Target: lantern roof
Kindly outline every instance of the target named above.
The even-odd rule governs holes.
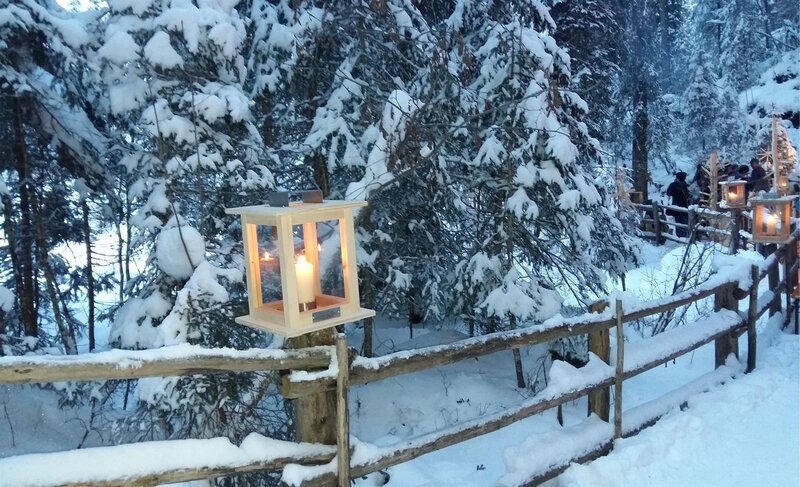
[[[745,184],[748,182],[744,180],[735,180],[733,181],[728,181],[720,182],[719,184],[723,186],[730,185],[741,184]]]
[[[340,210],[367,206],[367,201],[350,201],[326,200],[321,203],[298,203],[287,206],[280,206],[258,205],[242,207],[229,208],[225,209],[226,214],[241,215],[266,216],[275,217],[289,215],[301,215],[307,213],[323,210]]]
[[[760,196],[751,198],[751,203],[782,203],[791,202],[797,198],[797,195],[788,195],[780,197],[775,193],[766,193]]]

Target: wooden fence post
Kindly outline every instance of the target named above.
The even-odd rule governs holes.
[[[595,414],[601,419],[608,422],[610,418],[610,400],[609,387],[589,392],[588,399],[588,415]],[[588,350],[596,355],[607,363],[610,363],[610,345],[609,330],[606,329],[595,332],[588,333]],[[595,313],[602,313],[608,306],[608,301],[598,301],[590,306],[589,311]]]
[[[624,342],[623,319],[623,307],[621,299],[616,299],[616,354],[615,375],[614,424],[615,438],[622,438],[622,392],[624,368]]]
[[[351,482],[350,471],[349,415],[348,399],[349,381],[349,356],[346,335],[339,333],[336,339],[336,352],[338,369],[336,394],[337,400],[337,415],[336,419],[337,433],[337,479],[338,487],[349,487]]]
[[[747,328],[747,344],[748,348],[747,369],[747,373],[751,372],[755,369],[756,363],[757,338],[756,327],[758,308],[758,293],[760,277],[760,271],[758,267],[754,265],[751,268],[751,278],[752,282],[749,295],[749,302]]]
[[[792,294],[794,286],[794,281],[793,276],[790,276],[790,272],[794,261],[794,252],[795,246],[792,244],[788,244],[784,246],[784,279],[786,284],[785,289],[785,300],[786,304],[785,309],[784,326],[788,325],[791,320],[792,298]]]
[[[741,210],[736,209],[731,212],[732,223],[731,234],[729,245],[730,253],[735,254],[739,251],[740,235],[740,226]]]
[[[774,290],[778,287],[780,280],[780,270],[779,265],[773,265],[769,271],[768,275],[769,289]],[[778,298],[773,300],[770,306],[769,317],[773,316],[781,311],[781,301],[779,296]],[[776,247],[773,243],[764,247],[765,251],[765,256],[768,256],[776,251]]]
[[[653,223],[654,227],[655,241],[656,245],[661,245],[661,232],[660,211],[659,206],[657,202],[653,202],[652,206],[653,210]]]
[[[715,368],[725,365],[727,357],[732,353],[738,357],[738,340],[735,332],[731,332],[723,335],[715,340]],[[738,301],[734,296],[734,287],[731,285],[722,289],[715,294],[715,311],[719,311],[722,309],[735,310],[738,314]]]
[[[694,209],[690,208],[687,215],[687,224],[688,228],[687,231],[687,235],[690,241],[694,241],[693,239],[693,235],[695,231],[696,213]]]
[[[320,443],[330,445],[337,445],[337,427],[336,416],[337,398],[335,390],[301,396],[294,401],[295,421],[295,435],[298,442]],[[287,342],[288,348],[305,348],[324,345],[329,346],[335,345],[336,340],[333,328],[290,338]]]

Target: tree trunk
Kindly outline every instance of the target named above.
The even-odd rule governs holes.
[[[42,220],[35,193],[31,192],[31,202],[34,212],[36,247],[38,254],[38,263],[44,274],[47,292],[49,297],[56,324],[63,343],[66,354],[71,355],[77,354],[77,346],[74,331],[70,327],[66,320],[66,314],[62,313],[62,305],[59,292],[56,286],[56,277],[49,260],[46,237],[44,230],[44,225]]]
[[[649,179],[648,156],[648,126],[649,122],[647,101],[648,93],[647,83],[641,80],[637,80],[633,95],[634,118],[633,131],[632,164],[634,176],[634,189],[642,193],[644,202],[648,200],[648,187]]]
[[[11,197],[7,194],[1,195],[3,210],[3,230],[6,236],[8,252],[11,263],[14,280],[16,297],[19,298],[23,293],[24,288],[17,249],[17,238],[14,224],[12,218],[13,207]]]
[[[81,203],[83,215],[83,221],[84,241],[86,249],[86,271],[87,287],[88,309],[88,320],[87,324],[88,328],[89,351],[93,351],[95,347],[95,284],[93,272],[91,233],[89,222],[89,208],[87,200],[85,198]]]
[[[373,309],[374,305],[374,295],[372,287],[372,276],[367,270],[361,270],[361,285],[360,289],[363,296],[363,306],[368,309]],[[370,317],[363,320],[364,336],[362,347],[362,355],[366,357],[373,357],[373,334],[374,318]]]
[[[35,306],[34,290],[35,286],[33,258],[33,229],[31,223],[31,200],[32,184],[27,159],[27,148],[25,137],[21,102],[19,98],[13,98],[12,104],[14,131],[14,151],[17,167],[19,183],[20,228],[19,265],[22,287],[22,291],[18,297],[20,306],[20,316],[26,336],[38,337],[38,321]]]

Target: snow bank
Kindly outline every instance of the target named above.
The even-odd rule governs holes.
[[[759,357],[759,365],[753,373],[740,375],[740,366],[734,363],[734,368],[724,367],[683,389],[682,399],[675,396],[686,407],[676,408],[651,427],[630,438],[617,441],[611,454],[586,465],[573,465],[555,481],[558,486],[675,486],[682,485],[705,486],[779,486],[797,485],[800,474],[800,348],[797,336],[780,333],[768,353]],[[709,392],[685,396],[693,387]],[[725,387],[709,387],[712,382],[727,380]],[[635,420],[641,413],[635,410],[624,414]],[[668,398],[665,402],[673,406],[678,401]]]
[[[572,460],[587,454],[613,441],[613,425],[603,421],[593,414],[589,419],[579,424],[566,428],[554,430],[523,441],[518,447],[508,448],[504,453],[504,461],[508,470],[506,474],[499,480],[498,485],[505,487],[525,485],[528,480],[536,475],[542,474],[551,469],[569,464]]]

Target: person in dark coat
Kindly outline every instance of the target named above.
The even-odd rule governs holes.
[[[668,186],[666,194],[671,198],[671,205],[685,208],[689,207],[690,193],[689,187],[686,181],[687,174],[683,171],[676,173],[676,179]],[[687,225],[689,213],[677,210],[668,210],[667,213],[675,218],[676,223]],[[689,234],[687,228],[676,227],[676,236],[681,237],[685,237]]]
[[[753,158],[750,163],[752,170],[746,186],[746,189],[750,192],[769,191],[770,186],[770,182],[764,169],[760,162],[757,158]]]

